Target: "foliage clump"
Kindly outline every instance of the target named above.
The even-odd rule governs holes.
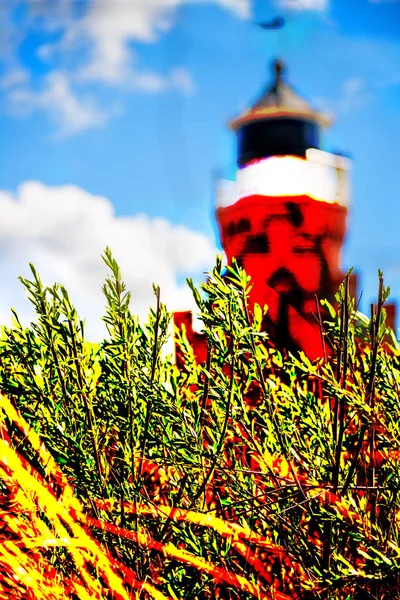
[[[400,461],[400,353],[394,337],[385,327],[383,306],[387,296],[381,277],[378,304],[370,319],[359,314],[348,294],[348,278],[337,296],[337,311],[325,301],[326,323],[321,322],[328,359],[311,363],[304,354],[283,355],[273,347],[262,327],[265,311],[256,305],[250,312],[247,301],[251,280],[236,264],[224,270],[220,260],[199,291],[191,285],[207,340],[207,361],[198,365],[184,331],[177,334],[184,365],[180,370],[163,351],[171,318],[155,287],[155,307],[143,324],[130,311],[130,297],[109,249],[103,257],[110,270],[104,286],[108,339],[97,345],[85,341],[83,324],[62,285],[45,287],[32,266],[32,280],[21,279],[35,308],[37,319],[26,329],[15,314],[12,327],[4,327],[0,343],[0,481],[2,540],[0,563],[2,597],[17,598],[210,598],[343,599],[400,598]]]

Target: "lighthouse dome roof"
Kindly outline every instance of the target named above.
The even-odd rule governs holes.
[[[329,126],[333,120],[331,116],[316,110],[309,104],[307,100],[297,93],[290,85],[285,82],[283,77],[285,69],[284,63],[278,59],[273,62],[274,82],[266,87],[257,101],[246,111],[230,123],[232,129],[237,130],[243,125],[256,121],[261,120],[275,119],[281,117],[297,118],[311,121],[323,126]]]

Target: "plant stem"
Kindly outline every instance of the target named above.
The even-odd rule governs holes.
[[[155,372],[157,362],[159,329],[160,315],[160,288],[157,286],[156,297],[156,320],[154,330],[154,340],[152,356],[152,362],[150,380],[150,387],[152,387],[154,382]],[[147,401],[144,431],[141,451],[139,459],[138,479],[142,477],[143,462],[146,449],[151,413],[151,397]]]
[[[374,391],[376,371],[377,354],[379,343],[378,335],[383,303],[383,279],[381,274],[379,277],[379,286],[377,310],[375,323],[371,323],[372,351],[372,356],[370,374],[366,392],[366,404],[372,408],[374,404]],[[344,486],[342,490],[342,496],[346,493],[352,481],[356,468],[358,459],[364,440],[365,434],[368,428],[368,424],[364,423],[361,428],[357,446]]]

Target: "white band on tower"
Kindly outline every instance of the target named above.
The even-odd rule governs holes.
[[[224,180],[217,182],[216,204],[217,208],[221,208],[232,205],[243,198],[255,195],[271,197],[307,196],[315,200],[348,207],[349,197],[348,172],[351,164],[349,159],[315,149],[308,149],[305,158],[294,156],[272,156],[253,163],[237,171],[236,182]]]

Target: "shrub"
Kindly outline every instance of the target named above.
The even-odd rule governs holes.
[[[0,446],[2,546],[0,557],[3,594],[13,598],[227,598],[336,598],[400,598],[399,496],[400,484],[400,458],[399,348],[384,323],[384,302],[387,296],[381,277],[378,305],[370,320],[359,314],[348,294],[348,278],[340,289],[337,312],[325,302],[324,340],[333,350],[333,359],[311,363],[304,354],[284,355],[272,347],[261,327],[265,311],[256,306],[250,315],[247,303],[250,279],[236,264],[223,272],[220,260],[199,291],[190,282],[209,345],[206,364],[197,364],[184,332],[177,333],[185,364],[179,371],[162,350],[167,339],[170,315],[160,300],[160,290],[155,288],[155,307],[144,324],[130,312],[130,297],[109,249],[103,257],[110,270],[104,286],[108,339],[97,345],[85,341],[83,324],[61,284],[45,288],[33,266],[31,280],[21,279],[37,312],[36,321],[25,329],[15,313],[12,327],[4,327],[0,346],[1,432]]]

